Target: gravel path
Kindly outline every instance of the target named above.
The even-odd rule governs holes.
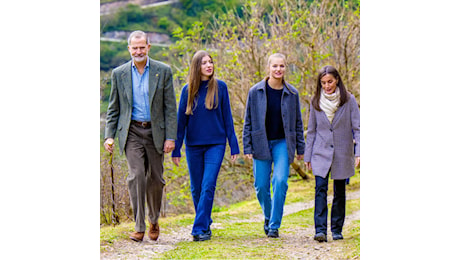
[[[101,253],[101,259],[149,259],[174,248],[177,243],[183,241],[191,241],[192,238],[190,234],[191,226],[187,226],[167,233],[160,233],[160,237],[157,241],[153,241],[144,236],[144,242],[138,243],[134,242],[128,239],[114,242],[112,246],[106,248],[105,252]],[[338,259],[336,255],[342,255],[340,251],[341,247],[333,247],[333,243],[341,243],[341,241],[333,241],[329,233],[328,243],[319,243],[312,239],[315,233],[314,226],[307,228],[301,228],[293,230],[283,230],[282,234],[279,239],[289,242],[279,250],[284,251],[286,256],[293,259]],[[314,200],[307,203],[296,203],[285,205],[284,210],[284,216],[314,207]],[[360,219],[360,211],[356,211],[346,217],[345,223]],[[237,220],[234,222],[257,222],[259,225],[263,220],[263,215],[260,214],[251,219],[243,221]],[[359,199],[360,195],[359,191],[347,193],[347,200]],[[212,229],[217,229],[222,228],[222,224],[216,222],[212,224]],[[265,243],[270,239],[261,237],[260,242]],[[328,203],[332,203],[332,196],[328,196]]]

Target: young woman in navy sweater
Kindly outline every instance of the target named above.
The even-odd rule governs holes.
[[[179,166],[181,154],[180,149],[185,138],[186,156],[190,177],[192,195],[196,214],[191,234],[194,241],[202,241],[211,239],[211,231],[210,227],[212,223],[211,214],[217,178],[225,152],[227,139],[231,150],[231,160],[235,161],[239,152],[238,143],[234,128],[228,92],[225,82],[218,80],[214,77],[214,66],[212,58],[207,52],[202,50],[195,53],[192,59],[189,72],[188,83],[183,87],[180,99],[178,113],[178,125],[176,145],[171,157],[175,165]]]

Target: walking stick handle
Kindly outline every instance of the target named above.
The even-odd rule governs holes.
[[[109,139],[108,141],[107,139],[107,145],[110,147],[112,147],[114,143],[113,139]],[[110,153],[110,157],[109,162],[110,166],[113,167],[112,165],[113,155],[113,150],[112,152],[108,152]]]

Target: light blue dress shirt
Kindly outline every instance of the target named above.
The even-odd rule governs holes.
[[[151,118],[150,118],[149,95],[149,60],[148,58],[145,66],[143,74],[141,76],[133,62],[132,65],[132,75],[133,97],[133,106],[132,119],[136,121],[146,122],[150,122]]]

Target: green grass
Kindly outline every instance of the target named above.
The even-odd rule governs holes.
[[[257,199],[249,200],[224,207],[221,207],[212,214],[213,221],[219,225],[213,227],[213,233],[212,240],[197,243],[192,241],[179,242],[174,249],[157,256],[155,258],[170,259],[229,259],[233,258],[244,259],[286,259],[285,250],[291,250],[292,240],[285,239],[288,234],[297,234],[298,232],[314,225],[313,216],[314,212],[313,208],[301,211],[285,216],[280,231],[281,239],[268,239],[262,231],[262,222],[244,222],[262,213]],[[344,224],[344,240],[334,241],[332,247],[341,249],[343,253],[339,258],[351,258],[359,255],[360,245],[360,223],[359,220]],[[286,204],[310,201],[314,199],[314,181],[306,182],[294,178],[290,178]],[[113,241],[121,239],[128,239],[128,233],[134,231],[134,223],[130,222],[114,227],[101,227],[101,250],[110,245]],[[181,215],[159,219],[163,234],[167,234],[169,230],[174,230],[178,227],[186,227],[193,224],[194,214]],[[360,200],[347,200],[346,215],[349,215],[360,208]],[[349,192],[359,189],[359,172],[346,187]],[[328,192],[332,194],[332,180]]]
[[[280,245],[281,241],[269,241],[273,243],[261,243],[260,240],[266,240],[265,236],[261,230],[261,225],[256,225],[253,223],[235,223],[222,229],[217,229],[213,230],[213,236],[212,240],[198,243],[192,241],[182,242],[178,244],[176,249],[167,252],[159,257],[169,259],[197,259],[204,258],[208,259],[237,258],[260,257],[276,253],[277,244]]]
[[[126,222],[116,226],[105,226],[100,228],[100,237],[101,245],[106,245],[112,243],[116,240],[121,239],[128,239],[129,232],[134,232],[134,222]],[[194,215],[189,214],[179,215],[179,216],[164,218],[160,218],[159,222],[163,232],[166,234],[168,233],[168,230],[173,230],[177,227],[186,226],[193,224],[194,219]],[[147,227],[150,225],[146,222]]]
[[[122,239],[128,238],[128,234],[129,232],[133,232],[134,227],[132,223],[121,223],[121,224],[114,227],[110,226],[102,227],[100,230],[100,237],[101,245],[105,245],[110,244],[117,240]]]
[[[353,258],[357,256],[359,257],[360,255],[360,220],[356,220],[345,226],[345,230],[347,233],[347,237],[351,238],[349,239],[344,241],[344,252],[348,252],[345,255],[346,258]]]
[[[209,259],[236,258],[241,259],[248,258],[285,259],[286,257],[282,251],[278,248],[289,247],[289,241],[282,239],[267,239],[265,235],[262,231],[262,223],[239,223],[225,224],[226,219],[218,217],[213,217],[214,221],[218,223],[222,223],[221,228],[213,230],[213,235],[212,240],[198,243],[191,241],[178,243],[176,249],[167,252],[157,257],[168,259],[199,259],[204,258]],[[291,229],[301,229],[314,225],[313,220],[314,209],[310,208],[287,216],[283,218],[283,225],[279,232],[292,232]],[[354,221],[349,227],[345,226],[344,234],[347,239],[339,242],[335,245],[344,248],[343,252],[350,252],[349,256],[352,257],[359,254],[359,221]],[[359,199],[355,200],[347,201],[347,214],[351,214],[354,211],[359,210]]]

